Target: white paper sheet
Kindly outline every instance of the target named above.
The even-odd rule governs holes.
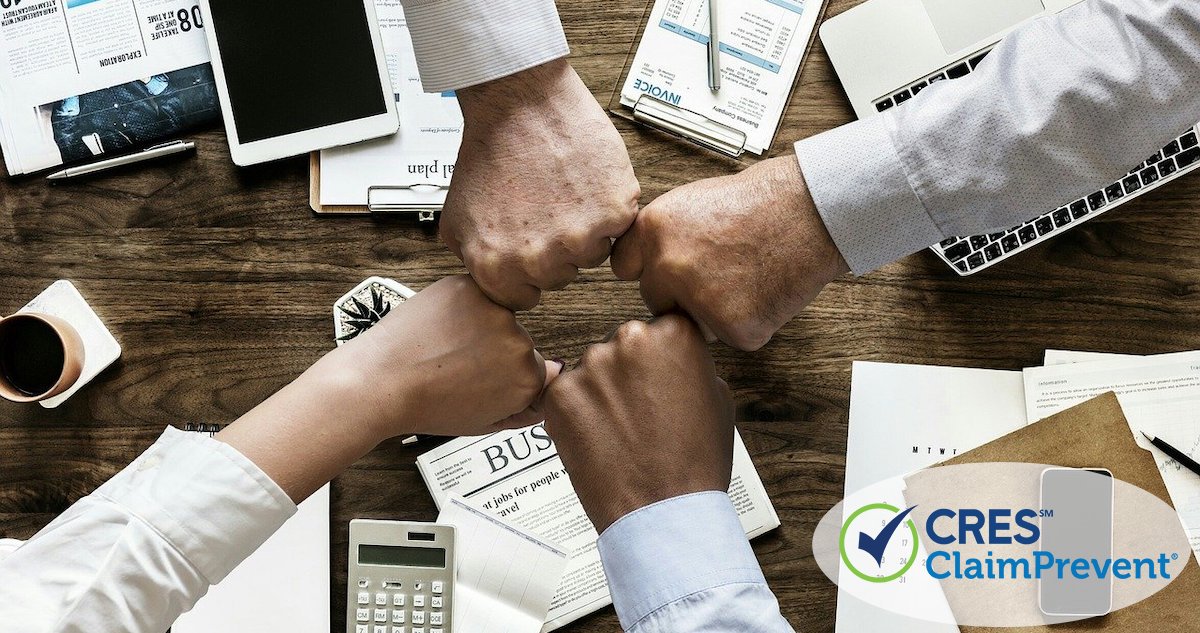
[[[945,367],[857,362],[853,364],[846,471],[846,495],[890,478],[902,476],[945,460],[1023,427],[1026,423],[1021,372]],[[958,631],[956,626],[905,618],[866,603],[844,591],[839,591],[836,626],[838,633],[887,630],[892,633],[938,633]],[[930,608],[948,608],[943,602]]]
[[[255,633],[263,631],[286,631],[290,633],[328,633],[330,621],[330,489],[328,484],[300,504],[296,514],[220,583],[212,587],[191,611],[179,616],[170,633]]]
[[[1153,452],[1171,499],[1180,516],[1194,550],[1200,557],[1200,478],[1154,447],[1142,436],[1141,431],[1158,437],[1194,458],[1200,455],[1200,352],[1184,352],[1147,357],[1119,357],[1111,359],[1026,369],[1024,373],[1028,418],[1040,419],[1108,391],[1116,392],[1136,442],[1144,449]],[[1094,359],[1096,354],[1091,354],[1080,358]],[[1071,355],[1055,354],[1060,359]]]
[[[399,0],[375,0],[392,85],[395,89],[400,123],[400,131],[392,136],[321,151],[320,201],[322,205],[362,206],[367,204],[368,187],[374,186],[449,185],[462,137],[463,117],[454,93],[426,94],[422,88],[406,20]],[[429,202],[429,192],[417,191],[384,192],[387,198],[374,200],[388,203]],[[435,206],[445,201],[445,190],[436,193]]]
[[[631,108],[642,94],[648,94],[673,105],[742,131],[747,135],[746,150],[761,155],[770,145],[788,101],[821,7],[821,0],[726,0],[720,3],[718,22],[722,79],[719,93],[713,94],[708,85],[709,0],[656,0],[621,94],[621,104]]]
[[[438,523],[453,525],[456,529],[455,541],[457,564],[453,624],[454,630],[476,633],[538,633],[546,620],[552,600],[568,560],[568,554],[561,547],[472,506],[460,496],[450,496],[438,519]]]

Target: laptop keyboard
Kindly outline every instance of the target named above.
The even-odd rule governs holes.
[[[1102,213],[1200,166],[1200,142],[1197,135],[1197,128],[1193,127],[1131,170],[1122,178],[1104,188],[1012,228],[988,234],[949,238],[930,248],[961,275],[973,274]],[[989,53],[988,49],[918,81],[875,102],[878,111],[882,112],[903,104],[932,83],[961,77],[973,72]]]

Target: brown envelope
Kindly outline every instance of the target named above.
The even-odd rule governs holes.
[[[1170,498],[1161,477],[1153,454],[1137,445],[1115,394],[1109,392],[942,463],[948,465],[990,462],[1020,462],[1082,468],[1104,467],[1110,470],[1115,478],[1139,487],[1170,505]],[[1140,633],[1194,632],[1200,630],[1200,609],[1196,606],[1200,595],[1200,573],[1192,559],[1190,550],[1186,550],[1188,558],[1183,571],[1164,589],[1142,601],[1103,617],[1053,625],[1024,628],[961,627],[963,633],[985,631],[1000,633],[1015,633],[1023,631],[1130,631]],[[905,501],[915,504],[936,502],[933,493],[913,486],[914,479],[910,478]],[[1114,529],[1120,531],[1122,516],[1114,518]],[[955,598],[947,588],[947,598],[953,607]]]

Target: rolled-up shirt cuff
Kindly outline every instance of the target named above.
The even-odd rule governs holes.
[[[231,446],[200,433],[189,433],[169,427],[155,444],[121,472],[98,489],[94,494],[120,506],[158,532],[198,570],[210,584],[217,584],[296,512],[297,507],[275,482],[252,462]]]
[[[402,0],[413,44],[423,88],[427,92],[440,92],[460,89],[498,79],[569,55],[569,49],[553,0]]]
[[[735,584],[767,584],[750,546],[735,509],[727,493],[714,491],[686,495],[662,501],[632,512],[611,525],[599,538],[598,546],[617,614],[623,629],[627,631],[644,618],[661,608],[694,594],[718,587]]]
[[[946,237],[913,189],[889,129],[890,118],[886,114],[855,122],[798,142],[795,148],[802,172],[817,209],[836,245],[854,274],[862,275],[938,242]]]

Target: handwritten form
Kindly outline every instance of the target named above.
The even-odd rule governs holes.
[[[471,506],[459,496],[450,496],[438,519],[438,523],[452,525],[457,529],[455,538],[457,563],[453,621],[455,630],[476,633],[539,633],[549,612],[551,602],[567,564],[568,553],[556,545]]]
[[[1024,373],[1027,413],[1029,420],[1039,420],[1094,396],[1110,391],[1116,392],[1138,446],[1154,454],[1165,484],[1195,552],[1200,557],[1200,476],[1186,469],[1153,446],[1142,436],[1142,432],[1158,437],[1194,458],[1200,457],[1200,352],[1187,352],[1144,357],[1048,351],[1046,362],[1058,364],[1026,369]]]

